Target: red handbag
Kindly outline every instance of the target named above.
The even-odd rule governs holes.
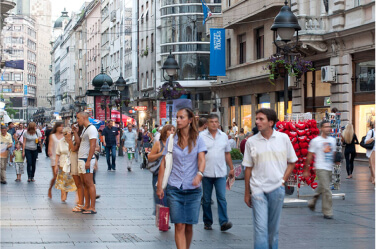
[[[169,207],[165,207],[165,206],[161,204],[157,204],[156,207],[156,225],[159,229],[161,231],[168,231],[169,229],[169,218],[170,214]]]

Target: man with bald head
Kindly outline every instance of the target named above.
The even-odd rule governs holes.
[[[95,163],[95,159],[94,154],[96,147],[98,136],[98,132],[96,128],[90,123],[88,119],[89,115],[85,112],[81,112],[77,114],[77,121],[79,125],[84,127],[80,139],[80,146],[78,152],[78,173],[83,174],[85,191],[84,192],[86,201],[83,214],[96,214],[95,206],[96,196],[96,189],[93,180],[93,175]]]

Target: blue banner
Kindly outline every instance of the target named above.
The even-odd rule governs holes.
[[[5,67],[11,68],[20,69],[24,70],[24,60],[16,60],[14,61],[5,61]]]
[[[226,76],[226,61],[225,56],[226,58],[225,49],[225,29],[210,29],[210,76]]]
[[[27,85],[24,85],[24,95],[27,95],[28,94],[28,90]]]

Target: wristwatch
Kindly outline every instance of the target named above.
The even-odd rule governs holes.
[[[201,175],[203,177],[204,176],[203,173],[204,172],[198,171],[197,174]]]
[[[285,185],[285,181],[286,180],[282,179],[282,184]]]

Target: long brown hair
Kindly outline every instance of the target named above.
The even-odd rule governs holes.
[[[52,130],[51,134],[55,134],[57,132],[57,128],[64,125],[63,124],[62,122],[56,122]]]
[[[169,125],[165,125],[162,130],[161,133],[160,137],[160,141],[165,142],[166,142],[166,141],[168,137],[168,130],[169,132],[172,128],[176,128],[171,124],[167,124]]]
[[[188,108],[183,108],[178,111],[183,110],[185,110],[186,111],[188,115],[188,119],[191,119],[192,121],[189,127],[189,130],[188,135],[189,133],[188,141],[188,145],[189,153],[191,152],[194,146],[196,146],[196,141],[198,137],[199,133],[198,134],[197,122],[195,121],[195,117],[193,111]],[[175,137],[177,134],[178,138],[178,144],[181,148],[183,144],[181,130],[179,129],[176,130]]]
[[[31,135],[35,134],[36,132],[36,123],[34,122],[30,122],[27,127],[27,132]]]

